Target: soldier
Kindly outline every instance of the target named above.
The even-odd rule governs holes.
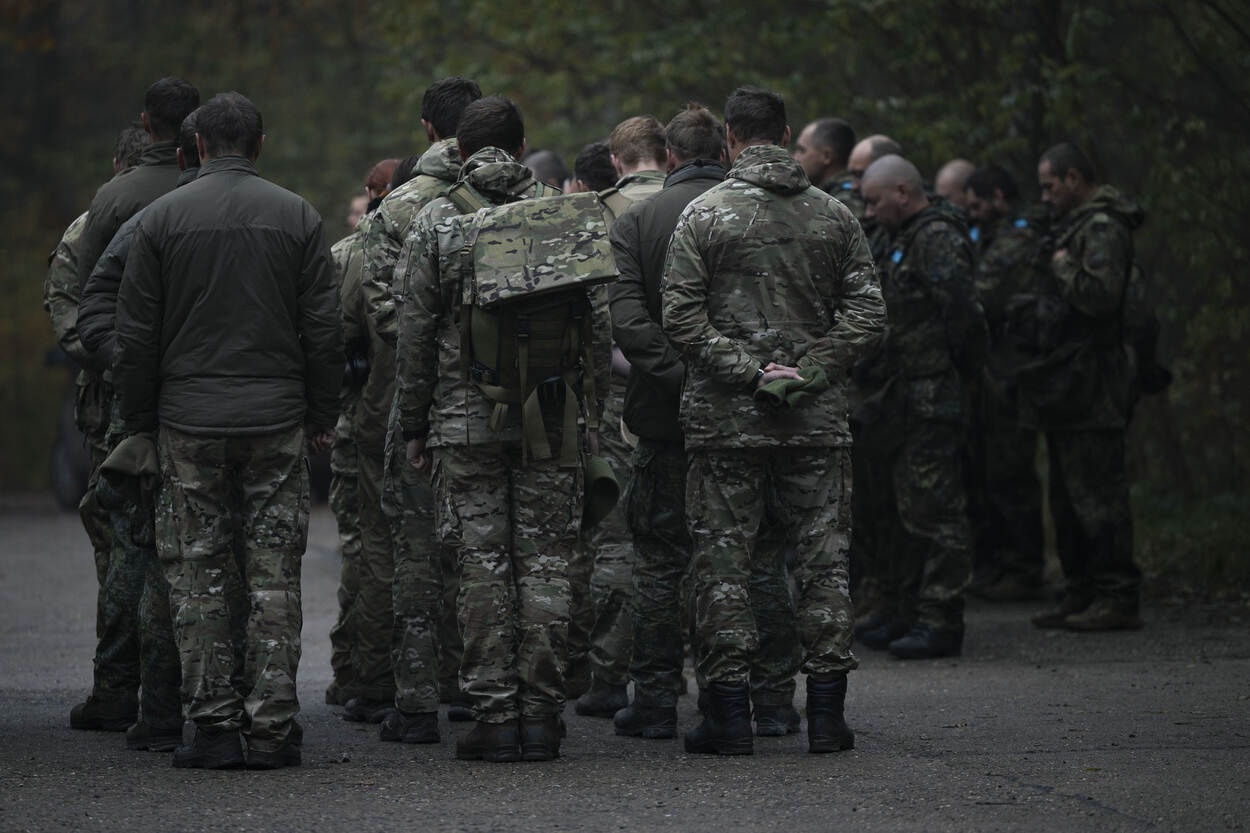
[[[353,196],[349,204],[349,209],[346,218],[346,222],[349,229],[355,230],[361,218],[367,213],[370,197],[366,194],[358,194]]]
[[[850,174],[847,169],[850,155],[856,143],[854,130],[845,120],[834,117],[824,117],[809,123],[800,134],[795,145],[794,157],[804,169],[808,179],[855,211],[856,198]],[[862,204],[859,208],[862,215]]]
[[[99,257],[120,226],[136,212],[174,187],[180,173],[177,164],[178,128],[184,118],[200,104],[197,88],[181,79],[169,77],[158,80],[146,92],[142,118],[145,130],[152,139],[135,167],[100,187],[93,200],[78,243],[77,276],[74,286],[64,294],[75,306]],[[97,607],[97,638],[92,695],[71,710],[70,721],[73,728],[124,731],[135,722],[137,711],[136,693],[139,683],[138,633],[135,615],[142,578],[120,569],[110,555],[107,568],[96,572],[101,578]],[[94,394],[80,401],[80,406],[99,413],[97,436],[103,441],[112,408],[112,393],[107,378],[85,384],[83,393]],[[84,367],[100,377],[109,368],[88,354],[84,356]],[[71,323],[60,340],[64,343],[73,337]],[[109,551],[115,553],[110,536]],[[102,542],[97,536],[97,554]]]
[[[629,703],[626,691],[632,642],[632,578],[633,546],[619,503],[579,544],[579,558],[593,560],[589,592],[594,622],[589,637],[590,688],[574,705],[577,714],[609,718]],[[616,185],[601,194],[610,211],[618,217],[634,203],[658,193],[665,179],[666,157],[664,128],[652,115],[627,118],[615,127],[608,141],[612,165],[618,177]],[[632,451],[623,439],[620,428],[629,364],[615,344],[613,350],[611,393],[604,404],[604,423],[607,428],[600,436],[600,454],[608,460],[622,483],[626,478]],[[608,305],[607,287],[600,287],[595,294],[596,303]],[[578,672],[579,658],[577,650],[570,650],[570,662],[574,673]],[[578,591],[575,587],[574,618],[578,617]]]
[[[533,171],[536,179],[557,189],[562,188],[568,177],[567,169],[558,154],[550,150],[533,150],[526,154],[522,162]]]
[[[947,201],[961,210],[966,210],[966,181],[975,169],[975,165],[966,159],[958,158],[945,163],[939,170],[934,181],[934,190],[937,196]]]
[[[1050,501],[1066,588],[1059,607],[1032,618],[1036,627],[1091,631],[1141,628],[1139,609],[1140,572],[1133,559],[1132,524],[1125,467],[1125,433],[1132,393],[1132,374],[1122,342],[1125,294],[1133,262],[1133,231],[1145,221],[1143,209],[1111,186],[1097,184],[1092,164],[1080,149],[1066,142],[1044,152],[1038,166],[1039,185],[1054,222],[1046,280],[1035,297],[1019,299],[1009,322],[1021,347],[1032,356],[1019,370],[1021,420],[1024,425],[1045,430],[1050,463]]]
[[[49,314],[57,343],[77,368],[74,421],[88,448],[91,466],[87,488],[79,505],[79,514],[92,546],[98,581],[101,585],[105,583],[111,546],[111,529],[107,511],[99,507],[94,493],[100,465],[108,452],[104,439],[109,417],[104,401],[112,397],[104,392],[102,375],[87,369],[88,355],[80,340],[77,329],[78,306],[81,296],[78,280],[78,254],[81,235],[87,216],[86,210],[69,225],[49,258],[49,268],[44,284],[43,307]],[[127,127],[117,136],[112,163],[114,177],[137,164],[149,141],[148,134],[141,128]]]
[[[670,243],[664,273],[663,330],[682,352],[687,374],[682,390],[681,420],[689,461],[686,500],[697,588],[698,666],[709,682],[708,709],[701,725],[685,736],[686,751],[748,755],[752,750],[748,684],[751,659],[760,646],[751,608],[750,567],[764,513],[763,495],[774,494],[796,555],[797,619],[807,681],[809,751],[827,752],[850,748],[854,738],[843,717],[847,672],[858,664],[850,650],[852,607],[847,588],[850,468],[843,379],[858,353],[884,325],[885,312],[864,235],[848,209],[813,186],[785,149],[790,139],[781,97],[764,89],[740,88],[730,95],[725,110],[730,171],[727,180],[697,197],[683,212]]]
[[[605,140],[587,144],[576,157],[574,165],[574,178],[567,191],[571,193],[590,191],[601,192],[613,187],[617,179],[616,171],[612,163],[610,147]]]
[[[101,504],[109,506],[113,550],[111,558],[115,587],[124,588],[128,609],[126,615],[134,619],[138,646],[140,692],[138,721],[126,731],[128,749],[171,752],[181,740],[183,722],[180,698],[181,671],[169,606],[169,585],[161,570],[154,543],[154,504],[151,486],[112,471],[101,474],[95,487]],[[116,299],[135,232],[147,206],[123,223],[101,256],[85,286],[77,320],[82,343],[99,364],[111,367],[115,350]],[[184,119],[179,129],[178,165],[182,172],[175,187],[181,187],[195,179],[200,169],[193,112]],[[119,409],[114,399],[105,444],[111,455],[125,437]],[[233,600],[241,602],[235,582]]]
[[[877,539],[871,555],[873,572],[880,584],[882,609],[856,631],[863,643],[907,660],[960,654],[963,637],[963,592],[971,573],[971,539],[966,504],[963,461],[969,409],[965,386],[979,372],[986,348],[985,322],[972,282],[972,249],[961,219],[941,202],[929,203],[917,168],[898,155],[888,155],[871,164],[861,183],[867,214],[894,235],[886,259],[878,268],[891,322],[877,351],[884,365],[881,384],[857,408],[857,418],[895,439],[891,447],[879,448],[868,469],[885,473],[873,482],[883,492],[877,505],[891,510],[888,523],[898,527],[894,534]]]
[[[990,349],[975,404],[970,460],[977,469],[969,480],[974,486],[968,502],[976,508],[976,563],[970,592],[991,601],[1017,601],[1039,599],[1042,590],[1043,548],[1041,487],[1036,465],[1038,431],[1019,426],[1014,377],[1019,357],[1006,335],[1006,310],[1010,297],[1031,291],[1035,256],[1045,230],[1044,218],[1019,209],[1017,184],[1006,170],[994,164],[975,170],[965,181],[966,210],[973,224],[972,238],[977,249],[974,282],[990,333]]]
[[[706,108],[691,104],[667,124],[666,136],[669,173],[660,194],[629,207],[612,225],[611,240],[621,278],[610,287],[614,334],[632,367],[625,399],[625,421],[638,437],[623,509],[633,537],[635,560],[633,575],[633,652],[628,671],[634,683],[633,702],[614,716],[616,734],[649,738],[672,738],[676,732],[676,698],[685,689],[682,676],[685,594],[683,584],[691,559],[690,537],[686,527],[685,494],[686,458],[678,413],[679,395],[686,369],[676,349],[663,333],[660,320],[660,285],[667,248],[680,213],[690,201],[724,179],[724,139],[721,124]],[[792,705],[798,646],[784,558],[784,536],[775,520],[767,517],[752,560],[751,601],[759,633],[760,651],[752,660],[751,691],[757,735],[783,735],[798,729],[801,718]]]
[[[202,169],[197,179],[148,209],[136,230],[118,300],[116,381],[125,428],[129,433],[156,432],[161,474],[157,548],[170,582],[187,717],[195,723],[195,738],[174,751],[174,767],[269,768],[299,765],[302,733],[297,723],[296,677],[300,652],[300,565],[306,542],[309,502],[305,449],[326,450],[332,443],[343,357],[335,276],[320,217],[306,201],[258,177],[254,165],[264,141],[260,111],[239,93],[222,93],[203,106],[195,118]],[[237,688],[231,679],[235,654],[224,581],[235,552],[236,525],[250,607],[246,628],[244,672]]]
[[[484,261],[468,242],[484,235],[498,242],[491,227],[478,225],[471,208],[525,200],[548,191],[517,159],[524,150],[524,127],[519,110],[505,98],[493,96],[472,103],[464,112],[456,138],[465,164],[457,189],[423,209],[396,270],[403,288],[397,361],[397,399],[410,461],[420,471],[433,470],[438,531],[445,545],[457,549],[461,573],[457,608],[464,644],[460,685],[471,699],[476,727],[457,744],[457,758],[494,761],[547,760],[558,756],[569,606],[567,569],[582,515],[581,469],[577,452],[576,399],[587,398],[588,428],[598,427],[594,396],[606,394],[609,356],[608,320],[596,313],[591,327],[588,297],[579,289],[580,320],[568,318],[571,300],[542,315],[508,324],[531,335],[522,345],[503,331],[504,312],[496,319],[463,302]],[[594,379],[573,378],[578,366],[556,367],[573,360],[569,338],[584,350],[588,325],[594,334]],[[568,217],[586,247],[597,242],[582,235],[589,218]],[[580,268],[563,250],[551,266]],[[603,233],[603,267],[615,273]],[[532,364],[538,354],[544,357],[541,372]],[[533,241],[528,241],[513,252],[529,252]],[[562,451],[552,456],[547,444],[557,443]],[[520,388],[511,373],[520,367]]]
[[[862,178],[866,168],[878,159],[890,154],[901,155],[902,151],[901,146],[887,136],[876,134],[863,139],[856,144],[849,157],[847,171],[851,185],[852,198],[847,204],[854,211],[863,228],[869,242],[870,250],[875,262],[879,262],[884,255],[890,241],[889,231],[881,226],[875,219],[867,217],[865,213],[861,187]]]
[[[344,338],[347,359],[331,458],[330,505],[335,517],[338,530],[341,561],[340,581],[337,596],[339,615],[330,632],[332,680],[325,693],[327,705],[345,705],[351,699],[354,674],[351,657],[353,640],[351,616],[358,590],[361,541],[359,490],[357,486],[359,470],[353,424],[360,399],[360,392],[368,376],[367,346],[363,334],[355,330]],[[358,293],[360,287],[361,253],[364,230],[358,225],[367,212],[375,210],[388,189],[389,179],[400,164],[400,159],[386,159],[374,165],[365,178],[366,203],[353,224],[351,233],[330,247],[338,278],[341,305],[345,310],[348,305],[345,293],[353,286]],[[349,270],[356,280],[348,280]]]
[[[398,255],[413,229],[416,216],[429,202],[446,194],[458,178],[461,166],[455,135],[462,113],[470,103],[481,98],[481,90],[473,80],[449,76],[433,83],[423,94],[421,121],[431,145],[416,165],[414,176],[385,197],[364,231],[362,289],[370,333],[386,344],[394,345],[398,326],[391,286]],[[355,618],[356,648],[353,658],[358,685],[354,695],[360,702],[349,705],[344,718],[380,722],[393,710],[396,691],[392,655],[394,619],[392,545],[380,545],[361,555],[368,563],[363,564]],[[428,522],[432,507],[414,502],[430,494],[421,490],[420,482],[403,462],[404,455],[397,415],[389,414],[378,486],[388,518],[408,518],[408,524]],[[442,585],[438,632],[440,689],[443,699],[457,700],[461,643],[454,613],[458,573],[453,552],[440,551],[439,575]],[[467,719],[463,703],[452,702],[450,719]],[[424,548],[426,543],[414,540],[412,547]]]

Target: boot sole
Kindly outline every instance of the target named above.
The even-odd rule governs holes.
[[[614,728],[614,733],[619,736],[626,737],[640,737],[646,739],[673,739],[676,735],[676,726],[670,727],[648,727],[635,730],[622,730],[618,728]]]
[[[685,749],[687,753],[698,754],[714,754],[726,756],[741,756],[753,754],[753,742],[749,738],[742,741],[722,742],[714,742],[706,744],[692,744],[688,739],[685,743]]]
[[[809,738],[809,753],[821,754],[846,751],[854,748],[854,736],[847,738]]]
[[[241,755],[237,758],[206,760],[191,760],[174,758],[172,765],[176,768],[209,769],[217,770],[245,768],[246,761]]]
[[[545,744],[522,747],[521,760],[527,762],[543,762],[553,760],[559,757],[559,753],[558,749],[552,749]]]
[[[135,741],[127,740],[127,749],[134,751],[148,751],[160,753],[168,753],[176,749],[182,742],[181,734],[174,736],[149,738],[143,741]]]
[[[521,762],[521,753],[517,750],[501,751],[497,751],[489,753],[475,750],[471,751],[464,751],[457,749],[456,757],[460,760],[472,761],[477,760],[494,763],[506,763]]]

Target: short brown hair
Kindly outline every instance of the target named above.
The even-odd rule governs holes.
[[[680,112],[672,118],[665,129],[667,147],[682,162],[698,159],[718,160],[724,145],[724,130],[719,120],[706,107],[692,101]]]
[[[630,166],[645,160],[653,161],[663,166],[666,160],[664,127],[652,116],[648,115],[629,118],[617,125],[609,138],[610,151],[622,165]]]

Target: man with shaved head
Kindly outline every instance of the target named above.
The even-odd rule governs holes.
[[[965,185],[968,178],[975,169],[975,165],[966,159],[958,158],[945,163],[939,170],[935,179],[934,188],[936,194],[962,210],[967,208],[967,199],[965,193]]]
[[[988,342],[984,317],[973,288],[973,251],[962,218],[943,203],[930,204],[917,167],[897,154],[886,154],[868,167],[861,184],[867,216],[892,233],[891,245],[877,269],[889,313],[889,324],[874,362],[877,384],[857,410],[857,418],[875,438],[891,441],[870,443],[879,457],[870,469],[878,474],[866,486],[877,493],[877,505],[893,508],[868,563],[881,588],[880,606],[873,617],[856,629],[862,643],[905,659],[949,656],[961,653],[963,634],[963,592],[971,574],[971,551],[963,472],[968,412],[965,388],[979,370]]]
[[[851,208],[858,218],[862,216],[863,206],[853,188],[847,167],[850,154],[855,143],[855,132],[845,120],[833,117],[824,117],[811,122],[802,130],[795,145],[794,158],[803,168],[810,181]]]
[[[874,261],[880,261],[889,243],[889,232],[874,219],[865,216],[861,187],[861,181],[864,173],[868,166],[885,155],[891,154],[902,155],[902,150],[899,144],[887,136],[880,134],[875,134],[864,139],[855,145],[848,159],[847,174],[851,186],[852,202],[847,204],[854,211],[864,230]]]

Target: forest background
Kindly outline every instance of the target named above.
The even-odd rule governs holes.
[[[1250,586],[1250,431],[1245,420],[1250,387],[1250,285],[1246,278],[1250,198],[1250,5],[1236,0],[1106,0],[795,0],[782,4],[697,0],[511,3],[498,0],[221,0],[206,7],[125,0],[0,0],[0,295],[0,492],[44,488],[56,417],[69,374],[44,362],[54,340],[40,301],[47,254],[109,175],[114,138],[140,114],[145,87],[161,75],[179,75],[197,84],[204,98],[231,88],[250,96],[263,111],[267,138],[260,173],[308,198],[324,216],[331,240],[346,233],[346,205],[374,161],[424,151],[419,99],[430,80],[457,73],[516,100],[525,115],[530,147],[555,149],[570,165],[577,151],[632,114],[651,113],[665,122],[690,99],[720,110],[728,92],[740,84],[760,84],[783,92],[795,135],[810,118],[839,114],[861,134],[891,134],[928,176],[952,156],[1005,165],[1033,198],[1038,154],[1057,140],[1074,140],[1091,153],[1105,179],[1141,201],[1149,216],[1135,243],[1162,321],[1161,354],[1176,376],[1167,393],[1144,400],[1132,425],[1130,459],[1139,556],[1158,587],[1177,594],[1244,594]]]

